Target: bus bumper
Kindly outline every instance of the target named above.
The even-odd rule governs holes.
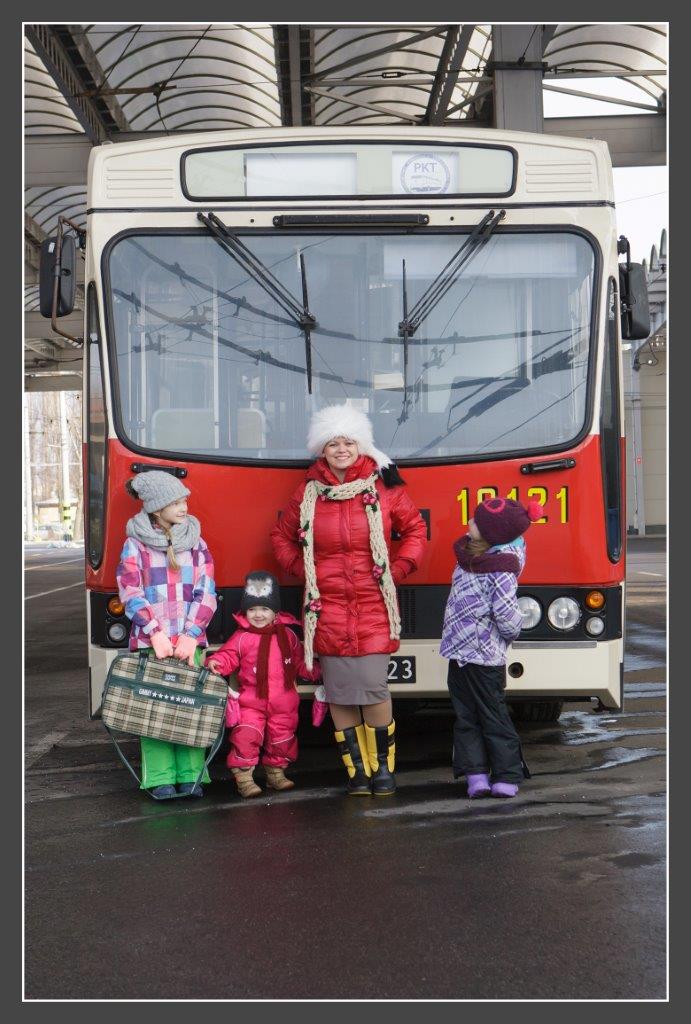
[[[598,698],[603,707],[614,710],[622,707],[622,680],[623,642],[622,638],[606,641],[516,641],[507,651],[507,677],[506,696],[549,700]],[[402,642],[396,658],[415,658],[415,683],[390,682],[390,693],[395,699],[449,698],[447,682],[449,661],[439,655],[440,641]],[[305,697],[312,693],[313,687],[299,687]]]
[[[614,710],[622,707],[622,683],[623,639],[599,642],[595,641],[517,641],[507,650],[507,677],[506,696],[549,700],[597,698],[605,708]],[[421,699],[448,698],[448,660],[439,655],[439,642],[402,642],[396,658],[415,658],[415,681],[410,683],[390,682],[390,693],[396,699]],[[89,644],[89,706],[92,719],[99,714],[104,683],[110,663],[123,649],[109,649]],[[311,697],[315,688],[310,685],[298,687],[302,697]],[[519,677],[511,674],[519,669],[523,670]]]

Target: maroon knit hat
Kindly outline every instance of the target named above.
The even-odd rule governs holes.
[[[524,533],[532,523],[543,517],[544,513],[543,507],[537,501],[529,501],[527,508],[520,503],[508,498],[490,498],[478,505],[474,514],[475,523],[483,539],[492,546],[509,543]]]

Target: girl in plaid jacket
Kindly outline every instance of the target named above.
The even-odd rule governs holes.
[[[126,529],[127,536],[116,572],[119,594],[132,625],[129,642],[130,650],[152,648],[156,658],[175,657],[193,666],[202,664],[202,648],[207,646],[206,631],[217,605],[211,553],[201,536],[199,520],[187,513],[187,501],[190,491],[175,477],[163,471],[143,472],[125,485],[129,494],[143,501],[143,510],[128,521]],[[202,785],[196,783],[205,761],[205,750],[141,736],[142,787],[157,799],[167,799],[179,793],[197,797],[203,796]],[[202,782],[210,781],[206,771]]]
[[[466,535],[454,544],[457,563],[445,612],[440,654],[450,660],[449,689],[456,716],[454,729],[453,764],[455,777],[466,775],[469,797],[514,797],[527,770],[522,757],[520,742],[504,700],[506,652],[509,645],[520,634],[522,621],[516,594],[517,579],[525,563],[525,546],[522,535],[534,521],[542,517],[543,511],[538,502],[530,502],[527,509],[512,499],[492,498],[478,505]]]

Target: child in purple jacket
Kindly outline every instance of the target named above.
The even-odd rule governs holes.
[[[543,516],[543,508],[535,501],[526,507],[508,498],[491,498],[478,505],[467,534],[455,542],[454,549],[458,564],[454,571],[445,613],[440,654],[450,660],[449,689],[456,716],[453,751],[454,777],[466,776],[469,797],[515,797],[521,780],[527,775],[519,740],[504,700],[507,647],[520,634],[522,619],[516,596],[517,579],[525,563],[525,545],[522,535],[534,521]]]

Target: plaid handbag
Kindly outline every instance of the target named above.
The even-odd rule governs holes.
[[[173,743],[202,748],[212,747],[198,780],[219,748],[223,737],[228,686],[226,680],[203,667],[189,667],[185,662],[174,658],[157,659],[147,650],[125,653],[116,657],[110,665],[104,688],[102,704],[102,720],[114,743],[120,758],[141,785],[140,780],[119,746],[112,730],[163,740]]]

